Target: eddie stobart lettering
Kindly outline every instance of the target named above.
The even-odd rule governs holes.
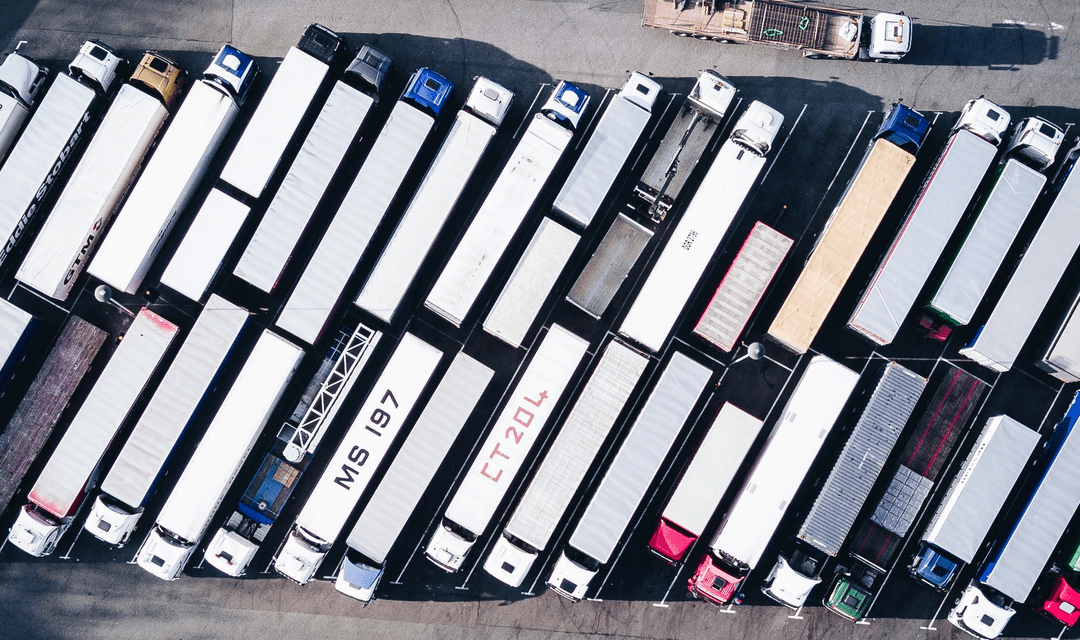
[[[334,483],[347,490],[351,490],[354,481],[359,472],[359,467],[363,466],[370,455],[368,451],[360,446],[356,445],[351,448],[347,456],[348,462],[342,464],[341,471],[342,475],[334,478]],[[393,417],[391,413],[381,407],[374,410],[368,420],[369,424],[364,425],[364,430],[368,431],[378,437],[382,437],[384,431],[391,423]],[[392,409],[397,409],[399,405],[391,390],[387,388],[380,403],[384,407],[388,406]]]
[[[521,429],[513,425],[508,426],[505,431],[503,443],[519,445],[525,433],[524,429],[530,428],[535,416],[529,407],[540,407],[549,396],[545,389],[539,395],[537,401],[525,396],[524,402],[517,407],[512,419]],[[503,474],[503,469],[499,468],[502,460],[509,460],[510,456],[499,447],[500,443],[496,441],[489,455],[489,459],[480,470],[481,475],[497,483]]]

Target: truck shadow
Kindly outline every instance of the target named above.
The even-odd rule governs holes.
[[[924,25],[916,22],[912,38],[914,48],[904,59],[903,64],[917,65],[971,67],[985,67],[992,70],[1017,70],[1020,66],[1035,65],[1047,60],[1057,59],[1060,39],[1058,35],[1049,35],[1046,31],[1019,24],[998,23],[988,27],[959,25]]]

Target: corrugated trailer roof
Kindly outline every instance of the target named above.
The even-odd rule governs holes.
[[[652,231],[619,212],[565,299],[596,319],[601,317],[616,294],[633,266],[653,235]]]

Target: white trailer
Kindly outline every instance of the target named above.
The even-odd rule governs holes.
[[[572,287],[565,299],[595,319],[600,319],[644,249],[653,236],[653,231],[623,214],[619,213]]]
[[[459,328],[507,248],[569,144],[589,102],[589,95],[571,84],[562,80],[538,113],[534,114],[530,123],[437,279],[425,302],[425,306]]]
[[[749,474],[725,515],[707,553],[690,581],[690,593],[718,604],[724,604],[732,599],[750,571],[756,566],[825,440],[838,418],[859,378],[857,373],[823,355],[812,358],[782,412]]]
[[[40,474],[29,494],[29,502],[21,509],[9,536],[11,542],[31,555],[39,557],[52,553],[60,539],[71,525],[81,507],[84,497],[95,485],[102,460],[131,409],[141,394],[177,332],[177,326],[144,308],[134,320]]]
[[[210,390],[220,370],[250,318],[248,311],[213,295],[193,327],[101,485],[102,492],[95,500],[84,526],[89,533],[110,544],[123,544],[129,539],[172,451]]]
[[[143,542],[136,556],[136,563],[153,576],[166,580],[176,580],[204,534],[213,516],[263,428],[303,356],[303,350],[268,330],[264,330],[160,511],[154,526]]]
[[[86,41],[68,68],[68,73],[57,76],[47,91],[0,170],[0,243],[0,264],[4,261],[33,222],[38,210],[45,202],[52,188],[62,176],[70,159],[76,156],[99,119],[103,108],[108,102],[117,70],[123,59],[109,47],[97,41]]]
[[[554,323],[535,352],[524,372],[507,396],[501,411],[493,421],[486,437],[456,490],[425,550],[426,556],[438,567],[452,574],[460,569],[468,552],[487,528],[534,446],[551,420],[554,410],[588,348],[588,342]]]
[[[399,452],[372,496],[346,540],[348,547],[335,581],[335,587],[339,592],[366,602],[371,600],[385,570],[387,557],[419,503],[436,472],[442,464],[450,448],[469,419],[494,374],[492,370],[460,351],[442,379]]]
[[[586,228],[595,216],[638,142],[652,115],[652,110],[662,90],[662,85],[635,70],[607,107],[553,203],[553,211],[581,229]]]
[[[322,475],[303,506],[274,561],[274,568],[280,574],[301,585],[310,581],[333,545],[414,408],[440,361],[442,352],[411,334],[406,333],[369,393]]]
[[[247,92],[257,73],[257,67],[253,59],[228,44],[221,48],[202,78],[192,86],[101,244],[89,267],[91,274],[118,290],[131,294],[137,291],[163,243],[203,178],[213,157],[238,114]]]
[[[884,345],[892,342],[968,206],[994,158],[1010,123],[1009,113],[986,98],[978,98],[965,105],[945,147],[940,153],[909,210],[905,220],[856,306],[847,324],[849,328],[878,345]]]
[[[601,566],[609,561],[640,503],[704,389],[713,375],[713,371],[676,351],[668,363],[618,450],[554,566],[547,583],[556,593],[574,602],[581,601]]]
[[[333,89],[233,272],[238,277],[266,293],[273,290],[301,235],[311,218],[344,157],[377,102],[391,64],[391,57],[369,45],[363,45],[355,58]]]
[[[317,340],[339,300],[347,283],[394,198],[453,90],[453,85],[445,78],[425,67],[413,74],[401,98],[396,104],[339,208],[276,321],[277,326],[312,345]]]
[[[247,219],[251,208],[215,187],[210,191],[161,276],[160,283],[196,302],[200,302],[206,293],[234,239]]]
[[[16,52],[12,52],[6,56],[0,67],[0,165],[15,142],[27,118],[35,103],[48,75],[48,68]]]
[[[757,222],[722,280],[709,304],[694,328],[694,333],[727,353],[733,349],[759,303],[776,274],[793,243],[791,239],[761,222]]]
[[[1008,159],[999,168],[994,182],[978,207],[975,220],[968,232],[961,247],[928,304],[928,309],[952,325],[965,325],[971,321],[979,304],[1046,182],[1046,176],[1020,160],[1019,155]],[[1015,147],[1017,140],[1026,133],[1034,132],[1055,151],[1065,136],[1059,128],[1038,118],[1027,118],[1019,123],[1009,147]]]
[[[483,330],[516,348],[520,347],[580,239],[579,235],[548,217],[544,217],[484,321]]]
[[[726,401],[686,466],[661,513],[660,521],[649,542],[649,549],[671,564],[679,563],[704,531],[763,426],[763,422]]]
[[[37,328],[38,320],[29,313],[10,302],[0,298],[0,390],[11,377],[15,367],[21,360],[26,347]]]
[[[1080,244],[1080,178],[1072,180],[1075,163],[1080,154],[1080,142],[1069,153],[1064,175],[1059,181],[1053,203],[1034,237],[1028,245],[1006,288],[987,321],[980,329],[970,344],[961,349],[959,353],[995,371],[1004,372],[1012,367]]]
[[[782,114],[762,103],[754,101],[736,124],[731,135],[722,147],[667,243],[619,328],[619,333],[637,342],[652,352],[660,350],[694,291],[705,270],[766,164],[766,158],[783,122]]]
[[[391,322],[426,257],[493,137],[507,115],[514,93],[484,77],[479,77],[428,171],[372,270],[355,302],[361,308],[387,323]]]
[[[614,339],[608,345],[556,438],[483,565],[485,571],[507,585],[519,587],[540,555],[547,547],[559,523],[630,397],[648,363],[649,359]]]
[[[20,266],[15,278],[45,295],[61,301],[66,300],[113,215],[142,166],[174,106],[185,73],[173,61],[153,53],[146,53],[129,82],[123,85],[99,126],[84,154]]]
[[[1066,383],[1080,382],[1080,318],[1077,313],[1080,308],[1080,291],[1077,295],[1045,351],[1036,365],[1054,377]]]

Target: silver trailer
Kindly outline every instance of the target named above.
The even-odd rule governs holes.
[[[391,64],[391,57],[369,45],[363,45],[355,58],[335,85],[233,272],[238,277],[266,293],[273,290],[297,243],[343,159],[378,100]]]
[[[547,547],[558,525],[629,399],[648,363],[649,359],[614,339],[609,343],[548,452],[502,532],[497,538],[483,566],[485,571],[500,581],[513,587],[519,587],[540,555]]]
[[[1076,314],[1080,308],[1080,291],[1077,295],[1045,351],[1036,365],[1054,377],[1066,383],[1080,382],[1080,317]]]
[[[386,322],[391,322],[427,255],[492,139],[508,113],[514,94],[509,90],[481,76],[476,82],[464,106],[457,114],[453,125],[428,171],[372,270],[355,302],[357,306]]]
[[[10,378],[15,367],[21,359],[26,347],[37,327],[37,319],[29,313],[7,300],[0,299],[0,390]]]
[[[623,214],[619,213],[572,287],[566,299],[592,317],[599,319],[604,313],[647,244],[653,236],[653,231]]]
[[[593,578],[610,559],[660,467],[713,374],[712,370],[676,351],[651,392],[570,536],[566,547],[559,556],[547,583],[558,594],[576,603],[583,598]]]
[[[14,144],[47,79],[49,68],[13,51],[6,56],[0,67],[0,165]]]
[[[425,67],[414,73],[401,98],[396,104],[339,208],[276,321],[277,326],[311,345],[317,340],[335,307],[346,285],[429,134],[449,97],[453,86],[448,80]]]
[[[236,235],[247,219],[251,208],[216,188],[210,191],[165,269],[160,279],[160,283],[196,302],[200,302],[205,295]]]
[[[662,86],[639,72],[633,72],[624,86],[610,102],[553,203],[553,212],[582,229],[586,228],[597,213],[642,135],[652,116],[652,110],[662,90]]]

